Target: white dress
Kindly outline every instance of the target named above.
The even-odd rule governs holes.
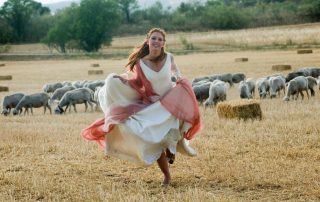
[[[140,111],[132,115],[123,123],[117,124],[106,136],[106,154],[144,165],[151,165],[158,159],[163,151],[167,148],[173,153],[179,152],[192,156],[196,155],[196,151],[189,147],[187,141],[183,138],[182,134],[190,128],[190,124],[181,122],[162,106],[159,100],[165,93],[172,88],[175,84],[171,82],[171,56],[167,54],[165,63],[159,72],[154,71],[140,60],[140,65],[142,70],[146,77],[150,82],[155,93],[159,95],[152,98],[154,103]],[[99,91],[99,100],[105,115],[111,107],[120,106],[125,106],[136,101],[139,97],[136,91],[129,86],[123,83],[117,78],[113,78],[114,74],[110,74],[106,79],[105,86]]]

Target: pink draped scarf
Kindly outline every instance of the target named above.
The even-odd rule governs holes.
[[[134,75],[132,79],[127,79],[120,77],[118,78],[124,83],[128,83],[141,96],[141,100],[134,104],[124,107],[116,107],[111,109],[110,113],[94,122],[86,128],[82,130],[81,135],[86,139],[95,141],[103,148],[105,148],[105,135],[111,131],[116,124],[122,123],[131,115],[140,111],[152,103],[150,96],[158,95],[153,90],[152,86],[145,76],[138,62],[135,66],[133,71]],[[200,115],[197,101],[189,81],[185,79],[177,80],[177,84],[166,94],[160,99],[161,104],[173,115],[180,120],[186,121],[191,124],[191,128],[188,131],[184,133],[184,138],[191,140],[201,128]],[[180,101],[183,100],[183,103]]]
[[[180,120],[186,121],[191,124],[191,128],[186,132],[184,133],[184,137],[188,140],[192,139],[195,135],[201,128],[200,114],[197,101],[194,92],[190,83],[187,79],[181,79],[177,81],[176,86],[171,89],[166,95],[164,95],[160,101],[163,106],[173,115]]]

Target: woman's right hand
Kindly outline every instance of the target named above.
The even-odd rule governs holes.
[[[124,84],[128,83],[127,82],[127,80],[122,77],[118,75],[114,75],[113,78],[117,78],[121,80],[120,81]]]

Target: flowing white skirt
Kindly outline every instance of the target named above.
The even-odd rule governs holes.
[[[183,133],[189,129],[191,125],[181,121],[175,117],[161,105],[160,101],[156,101],[156,102],[129,117],[125,122],[117,124],[110,132],[106,134],[106,154],[117,157],[121,159],[127,160],[144,165],[151,165],[158,159],[163,151],[167,148],[174,154],[178,151],[189,156],[195,156],[197,152],[188,145],[188,141],[183,138]],[[123,83],[117,78],[113,78],[114,74],[110,74],[107,78],[104,86],[100,89],[99,96],[99,101],[105,114],[109,112],[112,107],[123,106],[136,102],[139,96],[134,89]]]

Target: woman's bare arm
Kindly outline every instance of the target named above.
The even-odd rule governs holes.
[[[172,75],[173,75],[178,79],[182,78],[181,77],[181,74],[179,69],[177,65],[175,64],[173,56],[170,54],[171,58],[171,69]]]

